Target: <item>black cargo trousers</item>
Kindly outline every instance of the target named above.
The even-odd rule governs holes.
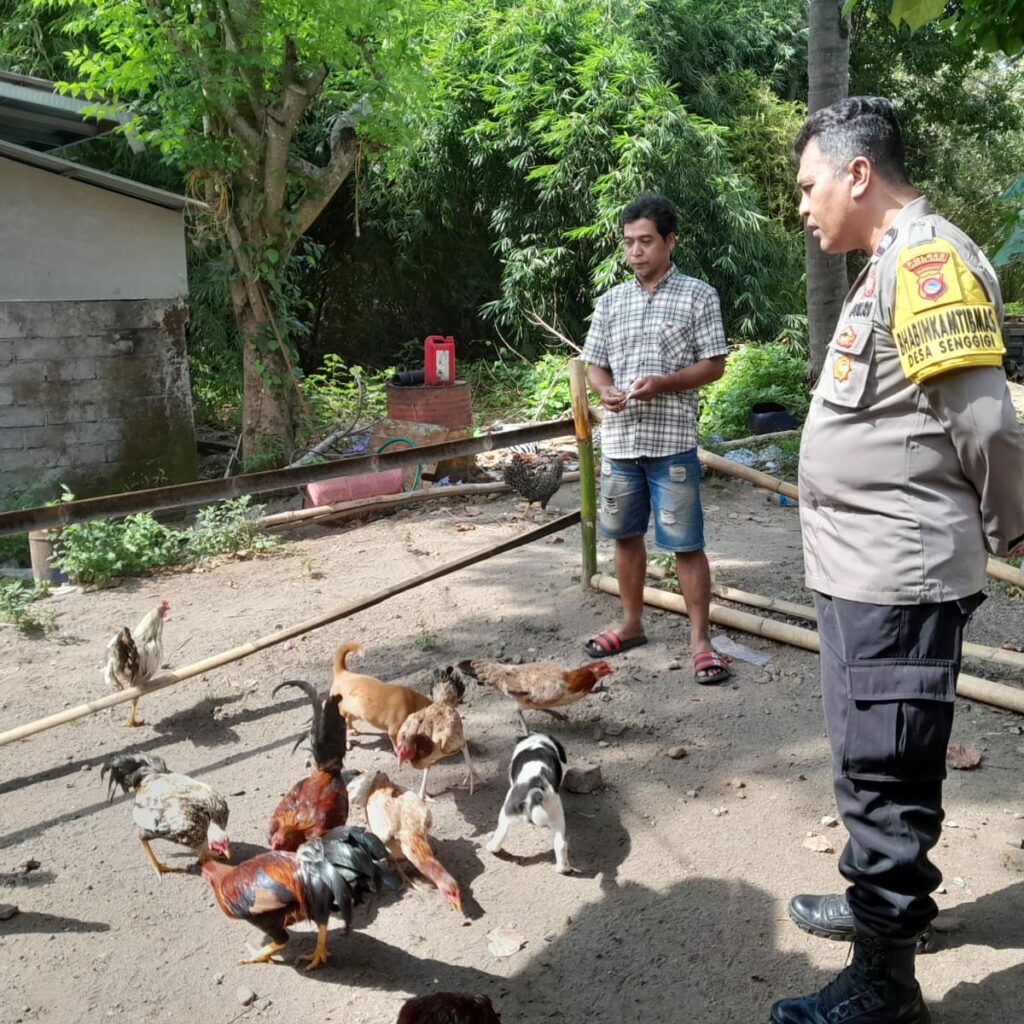
[[[833,758],[834,787],[838,810],[850,837],[840,856],[839,869],[850,884],[847,897],[858,924],[888,938],[912,937],[924,930],[938,912],[931,894],[941,881],[941,873],[927,857],[938,840],[944,815],[941,800],[946,750],[951,730],[964,627],[984,595],[933,604],[897,606],[873,605],[815,593],[820,638],[823,702]]]

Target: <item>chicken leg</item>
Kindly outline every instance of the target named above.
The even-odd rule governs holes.
[[[330,957],[327,947],[327,925],[323,924],[318,926],[318,937],[316,946],[312,955],[303,955],[296,958],[297,963],[309,961],[306,971],[308,972],[313,970],[323,963],[327,962]]]
[[[160,875],[164,873],[178,873],[180,869],[170,867],[160,862],[152,850],[149,841],[143,838],[139,839],[149,860],[155,871]]]
[[[464,743],[462,749],[463,754],[467,765],[467,772],[465,777],[460,785],[464,788],[468,783],[469,792],[471,796],[474,791],[474,780],[482,784],[485,780],[475,772],[468,750],[468,744]]]
[[[271,941],[264,945],[256,956],[250,958],[246,958],[239,961],[239,965],[262,963],[266,963],[270,962],[273,956],[285,948],[286,943],[279,943]]]
[[[146,724],[143,720],[137,718],[136,714],[138,702],[138,698],[132,700],[129,716],[124,723],[124,727],[135,727]]]

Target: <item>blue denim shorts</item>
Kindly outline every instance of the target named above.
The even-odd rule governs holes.
[[[659,458],[647,457],[632,459],[602,458],[599,520],[602,536],[617,540],[645,536],[653,508],[655,521],[655,545],[665,550],[678,553],[704,549],[703,516],[700,498],[700,465],[695,448],[684,452]]]

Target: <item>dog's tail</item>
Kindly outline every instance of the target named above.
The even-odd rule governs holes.
[[[510,795],[510,802],[516,813],[539,827],[549,827],[550,821],[543,802],[549,791],[533,782],[525,782],[514,787]]]
[[[540,788],[532,788],[527,795],[526,805],[527,813],[534,826],[541,827],[550,827],[550,820],[544,802],[547,792]]]
[[[341,644],[337,649],[334,658],[334,673],[337,674],[343,671],[347,671],[346,664],[346,660],[349,653],[357,653],[361,651],[361,646],[356,642],[351,641]]]

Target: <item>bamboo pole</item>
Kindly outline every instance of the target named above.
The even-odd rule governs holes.
[[[580,520],[580,512],[573,512],[500,543],[483,548],[359,600],[188,666],[155,677],[143,687],[132,687],[9,730],[0,734],[0,747],[116,705],[165,688],[224,665],[239,660],[284,641],[314,630],[379,604],[392,597],[472,565],[574,525]]]
[[[589,589],[591,577],[596,573],[597,562],[596,507],[596,487],[594,459],[587,393],[587,382],[582,362],[574,357],[568,363],[573,415],[578,452],[579,470],[581,489],[581,509],[582,561],[581,585],[583,589]]]
[[[800,431],[798,428],[780,431],[767,433],[759,435],[753,435],[741,438],[717,443],[717,447],[723,450],[730,450],[754,444],[797,435]]]
[[[698,448],[698,456],[701,463],[719,472],[745,480],[760,488],[779,493],[795,500],[799,497],[797,487],[761,471],[740,464],[719,455]]]
[[[463,497],[508,492],[512,489],[506,484],[497,481],[490,483],[468,484],[432,488],[403,493],[351,500],[303,509],[298,509],[261,517],[256,522],[259,527],[270,529],[310,522],[328,521],[347,514],[383,509],[434,500],[442,500],[452,497]],[[574,472],[563,475],[563,483],[575,482],[580,479],[580,474]]]
[[[812,630],[778,622],[711,603],[710,620],[718,624],[815,652],[821,651],[818,633]],[[1024,714],[1024,690],[961,673],[958,678],[957,693],[961,696],[986,703],[1004,709]],[[653,588],[643,587],[644,604],[687,615],[685,601],[680,595]],[[609,594],[619,595],[618,581],[610,577],[595,575],[591,581],[593,587]]]
[[[811,621],[817,621],[816,608],[752,593],[722,585],[714,584],[711,589],[714,595],[730,601],[777,612],[786,615]],[[975,659],[994,663],[1018,670],[1024,670],[1024,653],[986,645],[981,645],[965,641],[962,646],[963,655]]]
[[[990,577],[1019,587],[1024,588],[1024,567],[1017,569],[1005,562],[989,557],[987,564],[987,572]]]

